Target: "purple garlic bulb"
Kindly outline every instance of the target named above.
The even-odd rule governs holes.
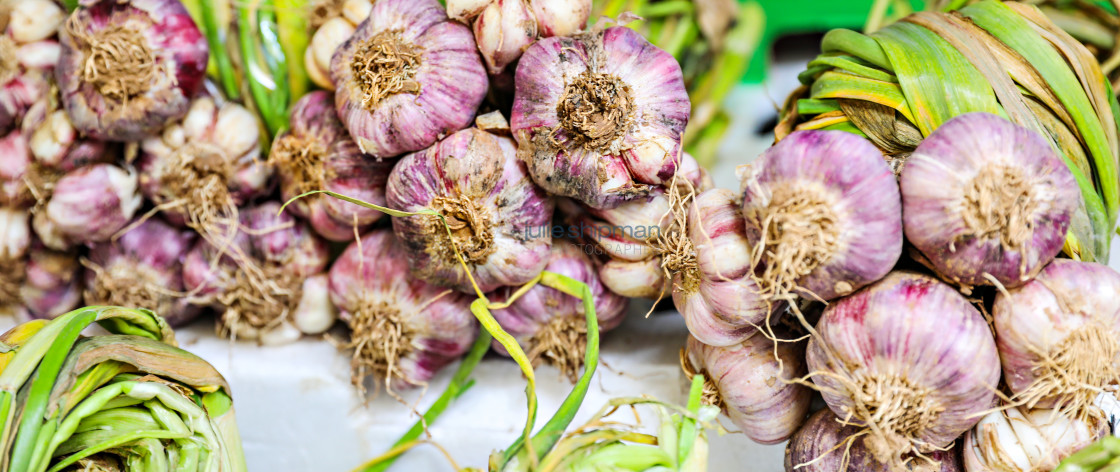
[[[591,11],[591,0],[449,0],[447,4],[448,16],[472,26],[476,42],[491,75],[498,75],[519,58],[524,50],[540,37],[565,36],[578,32],[586,23]]]
[[[516,158],[516,146],[512,139],[475,127],[455,133],[427,150],[407,155],[397,163],[389,177],[386,199],[390,208],[411,212],[432,209],[442,214],[451,230],[450,236],[438,217],[427,215],[392,218],[393,229],[409,254],[409,265],[414,276],[431,284],[454,288],[466,293],[475,293],[456,254],[461,254],[479,287],[485,293],[502,286],[526,283],[541,272],[548,263],[551,232],[543,230],[550,226],[554,204],[550,197],[532,182],[526,172],[524,163]],[[481,124],[501,115],[493,114],[479,120]]]
[[[197,235],[191,231],[174,228],[157,218],[153,217],[128,230],[119,239],[91,245],[85,272],[85,303],[92,305],[115,305],[150,309],[163,317],[173,326],[181,326],[193,320],[201,311],[200,307],[189,302],[184,287],[182,275],[182,264]]]
[[[183,121],[169,125],[159,136],[152,136],[142,142],[142,155],[138,165],[140,172],[140,187],[145,197],[163,209],[162,214],[173,224],[186,224],[205,236],[221,231],[232,221],[236,221],[237,208],[251,199],[268,193],[271,169],[260,157],[259,126],[256,118],[250,111],[235,103],[219,103],[211,96],[195,99]]]
[[[741,175],[743,194],[743,212],[761,295],[772,300],[786,299],[791,294],[827,301],[846,295],[885,276],[900,258],[903,242],[901,206],[897,181],[881,152],[866,139],[841,131],[800,131],[792,134],[769,149]]]
[[[19,292],[21,301],[28,313],[34,318],[51,319],[77,308],[82,302],[81,266],[76,254],[51,250],[39,244],[33,244],[29,252],[22,285]]]
[[[324,303],[322,281],[308,282],[310,278],[323,273],[328,265],[329,249],[326,242],[288,212],[280,213],[280,204],[272,201],[240,210],[240,230],[230,238],[211,242],[201,239],[188,254],[183,265],[183,278],[186,289],[197,297],[197,302],[209,304],[220,310],[219,329],[223,334],[271,345],[288,343],[296,340],[303,334],[318,334],[330,327],[335,315],[333,306]],[[317,328],[309,332],[300,331],[304,329]],[[311,322],[300,318],[315,318]]]
[[[445,136],[469,126],[487,91],[488,79],[470,30],[463,25],[448,19],[441,5],[435,0],[378,0],[367,18],[335,52],[330,65],[331,78],[336,87],[335,102],[339,117],[363,152],[378,157],[392,157],[426,148]]]
[[[367,376],[373,376],[376,383],[383,382],[390,390],[425,385],[440,370],[467,352],[478,334],[479,327],[469,307],[473,298],[455,291],[437,287],[409,275],[407,261],[408,255],[402,243],[388,230],[373,230],[347,248],[330,270],[330,298],[341,311],[341,317],[351,329],[350,340],[345,346],[352,350],[352,382],[361,387]]]
[[[777,344],[759,331],[737,345],[725,347],[706,346],[690,335],[682,364],[689,378],[698,372],[705,375],[705,386],[703,403],[719,407],[746,436],[761,444],[775,444],[785,441],[796,432],[801,425],[810,406],[811,392],[808,387],[798,382],[806,373],[804,358],[805,346],[803,342],[782,341]]]
[[[574,383],[582,366],[586,342],[587,322],[582,300],[549,287],[536,285],[505,309],[492,310],[492,314],[501,326],[516,339],[534,364],[544,362],[554,366]],[[600,282],[594,263],[583,250],[570,242],[558,241],[553,243],[549,262],[545,270],[572,278],[588,285],[591,290],[600,333],[616,328],[623,320],[628,299],[611,292]],[[517,287],[504,287],[486,296],[493,302],[505,302],[515,291]],[[509,355],[496,340],[492,347],[501,354]]]
[[[684,317],[691,334],[701,342],[714,346],[729,346],[740,343],[754,334],[759,327],[767,324],[767,317],[777,305],[769,303],[761,297],[755,280],[750,248],[740,207],[734,192],[726,189],[712,189],[696,196],[689,209],[687,240],[690,247],[685,255],[692,259],[682,263],[682,270],[678,271],[673,281],[673,298],[675,305]]]
[[[865,430],[864,443],[876,461],[896,469],[909,454],[927,454],[946,447],[980,420],[980,416],[994,405],[1000,377],[999,359],[994,338],[982,315],[956,290],[932,277],[908,272],[893,272],[885,278],[849,296],[830,303],[824,312],[809,343],[806,358],[813,382],[832,412]]]
[[[1021,285],[1035,275],[1060,252],[1076,208],[1080,203],[1080,193],[1071,171],[1041,136],[995,115],[983,113],[970,113],[951,119],[926,138],[910,157],[901,175],[903,210],[906,237],[930,262],[938,273],[947,279],[966,286],[994,284],[992,279],[1009,288]]]
[[[522,56],[516,71],[516,86],[511,123],[523,159],[535,181],[550,193],[576,199],[594,208],[608,209],[649,194],[651,187],[670,181],[682,161],[681,136],[689,118],[690,104],[679,65],[672,55],[655,47],[633,30],[623,27],[613,27],[605,30],[564,37],[546,38],[530,46]]]
[[[1100,393],[1113,388],[1120,373],[1120,284],[1120,274],[1105,265],[1056,258],[1032,280],[1021,286],[997,294],[992,309],[993,320],[1006,384],[1013,400],[1022,402],[1028,408],[1057,408],[1069,412],[1077,419],[1106,416],[1094,403]]]
[[[956,445],[947,450],[936,450],[921,456],[908,457],[906,465],[899,469],[894,469],[876,460],[868,449],[865,438],[859,435],[860,427],[847,425],[830,410],[826,408],[813,414],[791,439],[786,448],[785,472],[834,472],[839,471],[884,472],[910,471],[915,472],[962,472],[966,470],[961,463],[961,447]]]
[[[46,246],[56,250],[65,250],[75,245],[107,241],[128,224],[143,202],[137,190],[137,177],[135,173],[110,164],[95,164],[79,168],[66,174],[54,183],[50,197],[33,218],[33,226],[37,234]]]
[[[106,140],[135,141],[156,133],[171,121],[181,118],[188,112],[191,100],[202,84],[208,59],[207,42],[182,4],[176,0],[82,0],[60,33],[61,53],[56,75],[66,109],[75,127],[83,134]]]
[[[360,151],[336,116],[331,96],[328,92],[316,91],[306,95],[297,102],[292,111],[291,128],[275,139],[269,158],[269,163],[279,176],[282,198],[286,201],[311,190],[326,190],[384,206],[386,181],[392,166],[391,162],[368,157]],[[319,234],[332,241],[345,241],[354,239],[355,231],[363,232],[382,217],[381,212],[320,195],[312,195],[295,201],[291,206],[293,212],[306,219]]]

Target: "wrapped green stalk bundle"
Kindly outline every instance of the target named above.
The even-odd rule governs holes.
[[[1054,472],[1077,472],[1114,471],[1120,464],[1120,437],[1108,436],[1095,443],[1082,449],[1061,462]]]
[[[18,326],[0,336],[0,419],[2,423],[0,469],[25,472],[86,471],[177,471],[238,472],[246,470],[228,384],[208,362],[176,347],[175,336],[164,320],[151,311],[114,307],[89,307],[72,311],[52,321],[36,320]],[[96,322],[113,334],[82,337],[81,330]]]
[[[626,12],[634,13],[641,19],[626,25],[640,33],[656,46],[672,54],[681,65],[685,82],[692,104],[690,121],[682,138],[683,148],[707,168],[713,165],[718,147],[731,124],[731,118],[722,104],[744,75],[764,31],[764,15],[761,7],[756,1],[717,0],[594,0],[591,18],[592,23],[603,17],[614,18]]]
[[[796,129],[838,129],[864,136],[884,151],[897,173],[918,145],[948,120],[971,111],[997,114],[1042,136],[1073,172],[1082,200],[1074,213],[1063,250],[1068,256],[1088,261],[1107,261],[1111,237],[1120,207],[1120,181],[1117,177],[1118,134],[1115,112],[1117,104],[1107,79],[1090,51],[1051,21],[1036,7],[1020,3],[985,0],[950,12],[919,12],[868,35],[845,30],[831,31],[822,42],[822,53],[800,77],[804,86],[789,98],[775,133],[779,141]]]

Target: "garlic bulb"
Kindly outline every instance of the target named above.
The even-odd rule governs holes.
[[[675,305],[685,319],[691,334],[703,343],[715,346],[728,346],[742,342],[767,322],[767,316],[783,305],[769,303],[763,299],[753,278],[754,268],[751,260],[750,245],[746,237],[744,220],[735,193],[726,189],[712,189],[696,196],[688,212],[688,240],[693,258],[676,274],[673,284],[673,297]]]
[[[77,308],[82,301],[81,266],[76,254],[50,250],[40,245],[32,244],[26,264],[23,282],[19,292],[21,303],[33,318],[53,318]]]
[[[383,206],[385,205],[385,185],[393,163],[383,160],[370,158],[360,151],[336,116],[331,94],[316,90],[304,96],[293,107],[290,128],[275,139],[269,158],[269,163],[280,177],[281,197],[286,201],[311,190],[327,190]],[[295,214],[306,219],[319,234],[332,241],[352,240],[356,231],[363,232],[382,217],[383,213],[326,196],[312,195],[293,202],[290,207]]]
[[[379,0],[374,4],[369,16],[336,51],[331,62],[331,78],[336,86],[335,102],[339,117],[361,150],[376,157],[392,157],[426,148],[444,136],[469,126],[487,91],[488,81],[472,36],[466,27],[448,19],[437,0]]]
[[[160,135],[147,138],[141,144],[142,154],[138,166],[140,173],[140,187],[144,195],[160,208],[166,219],[173,224],[188,224],[205,238],[213,238],[237,219],[237,207],[268,192],[271,169],[259,157],[259,126],[253,114],[243,107],[233,103],[219,103],[210,97],[200,97],[191,104],[189,112],[182,121],[168,126]]]
[[[498,75],[519,58],[524,50],[540,37],[563,36],[575,33],[581,29],[587,21],[591,10],[591,0],[449,0],[447,4],[448,16],[472,26],[476,42],[491,75]]]
[[[85,303],[92,305],[111,305],[150,309],[162,316],[173,326],[182,326],[195,318],[202,310],[187,299],[182,278],[182,264],[188,250],[192,247],[196,235],[191,231],[177,229],[154,217],[130,229],[115,241],[108,241],[92,245],[85,266]]]
[[[940,275],[962,285],[991,285],[991,277],[1006,287],[1016,287],[1029,280],[1060,252],[1074,212],[1080,201],[1079,190],[1072,173],[1062,159],[1039,134],[992,114],[970,113],[951,119],[925,139],[909,158],[901,176],[905,237],[929,260]]]
[[[62,49],[56,75],[66,109],[74,125],[81,133],[101,139],[125,141],[139,140],[156,133],[168,123],[184,116],[190,108],[190,100],[201,87],[209,55],[206,39],[197,28],[184,6],[176,0],[83,0],[68,20],[59,35]]]
[[[965,436],[963,451],[965,470],[969,472],[1009,472],[1014,471],[1047,472],[1054,470],[1063,459],[1096,441],[1108,433],[1107,422],[1096,420],[1089,422],[1073,419],[1059,410],[1010,408],[988,414]]]
[[[536,285],[506,308],[491,311],[498,324],[517,340],[534,364],[544,362],[556,367],[574,383],[582,366],[586,342],[587,323],[582,300],[552,288]],[[555,241],[552,246],[550,259],[545,270],[572,278],[587,285],[591,289],[599,331],[606,332],[622,323],[628,300],[611,292],[600,282],[592,261],[580,248],[567,241]],[[504,287],[486,296],[493,302],[500,303],[509,299],[518,287]],[[495,340],[493,347],[497,352],[508,355],[503,346]]]
[[[907,272],[893,272],[885,278],[849,296],[830,303],[823,313],[808,346],[806,359],[813,382],[830,408],[836,415],[864,428],[866,446],[876,461],[897,469],[911,454],[926,454],[946,447],[980,420],[979,414],[988,411],[994,403],[1000,377],[999,361],[994,338],[984,318],[964,297],[951,287],[929,276]]]
[[[352,364],[352,382],[361,387],[366,376],[373,376],[375,381],[393,389],[424,385],[441,369],[467,352],[478,334],[479,327],[469,308],[472,298],[454,291],[433,286],[409,275],[406,252],[402,244],[388,230],[374,230],[347,248],[330,270],[330,298],[341,311],[341,317],[351,329],[350,341],[345,346],[353,351]]]
[[[516,159],[516,147],[513,140],[475,127],[455,133],[425,151],[411,154],[401,159],[390,173],[387,190],[388,207],[410,212],[432,209],[443,215],[451,229],[450,236],[438,217],[427,215],[392,218],[393,230],[407,249],[411,271],[417,278],[436,285],[455,288],[465,293],[475,293],[456,255],[456,249],[462,255],[481,291],[487,292],[504,285],[521,285],[538,275],[548,263],[551,232],[542,230],[550,225],[553,209],[552,199],[533,183],[526,172],[524,164]],[[499,114],[480,118],[480,123],[487,123]]]
[[[93,164],[67,173],[53,184],[51,195],[42,208],[33,215],[33,226],[37,234],[46,246],[56,250],[66,250],[74,245],[106,241],[127,225],[143,202],[137,188],[138,182],[136,173],[110,164]]]
[[[239,212],[241,229],[220,247],[202,239],[191,249],[183,263],[183,278],[186,290],[196,296],[197,302],[211,305],[220,310],[219,329],[225,335],[258,341],[265,344],[281,344],[295,341],[302,334],[316,334],[322,330],[323,318],[333,319],[333,308],[322,303],[322,291],[307,294],[310,298],[304,302],[302,288],[320,289],[322,285],[306,284],[308,278],[324,272],[328,263],[329,253],[327,244],[305,224],[297,220],[288,212],[280,213],[280,203],[266,202]],[[299,326],[314,328],[312,333],[301,333]],[[315,313],[304,313],[310,309],[321,310]]]
[[[705,374],[705,403],[721,407],[736,426],[751,439],[762,444],[776,444],[786,440],[796,432],[801,425],[810,406],[811,390],[796,381],[806,374],[803,342],[782,341],[776,344],[760,331],[737,345],[725,347],[706,346],[690,335],[682,364],[690,377],[695,373]],[[777,331],[779,340],[785,334]]]
[[[945,451],[933,451],[922,456],[908,457],[901,469],[894,469],[877,461],[867,448],[866,441],[859,433],[861,428],[851,425],[846,425],[830,409],[826,408],[813,414],[791,439],[786,448],[785,472],[834,472],[838,471],[883,472],[909,471],[914,472],[960,472],[966,469],[961,463],[960,446],[956,445]]]
[[[749,165],[741,176],[747,233],[759,273],[758,280],[760,291],[766,297],[780,301],[792,293],[823,302],[846,295],[885,276],[899,259],[902,249],[902,214],[897,181],[881,152],[867,140],[853,134],[840,131],[800,131],[790,135],[765,152],[758,161]]]
[[[679,65],[671,55],[655,47],[633,30],[623,27],[613,27],[605,30],[564,37],[547,38],[534,43],[523,55],[516,71],[516,86],[511,123],[523,159],[535,181],[552,194],[574,198],[594,208],[607,209],[647,195],[652,187],[669,181],[682,161],[680,145],[681,135],[689,118],[690,104]]]
[[[1120,302],[1116,295],[1120,290],[1120,274],[1105,265],[1056,258],[1041,271],[1035,279],[1017,288],[998,293],[993,304],[992,313],[1005,381],[1015,400],[1023,402],[1027,408],[1061,408],[1070,411],[1075,418],[1102,417],[1102,412],[1092,404],[1101,391],[1114,390],[1120,375]]]

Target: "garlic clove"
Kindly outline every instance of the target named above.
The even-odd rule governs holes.
[[[327,90],[334,91],[334,85],[329,76],[329,70],[321,67],[315,57],[313,48],[309,47],[305,49],[304,58],[304,64],[310,78],[315,84]]]
[[[342,16],[353,25],[357,25],[369,17],[370,12],[372,9],[372,4],[370,0],[346,0],[342,6]]]
[[[592,0],[531,0],[534,15],[538,23],[538,30],[541,37],[560,36],[569,36],[583,29],[589,19],[592,8]]]
[[[38,69],[44,69],[56,67],[61,55],[61,46],[57,41],[51,40],[44,40],[22,45],[18,48],[16,55],[19,61],[25,68]]]
[[[305,334],[320,334],[326,332],[334,324],[338,317],[337,310],[331,302],[329,296],[329,277],[325,272],[308,278],[304,282],[302,288],[302,297],[292,316],[293,323],[298,330]]]
[[[13,6],[9,12],[8,32],[18,43],[30,43],[46,39],[54,35],[58,30],[66,16],[61,7],[51,0],[21,0],[12,4]]]
[[[258,124],[253,114],[244,107],[230,104],[221,107],[214,125],[214,137],[213,142],[227,152],[234,156],[244,156],[248,153],[258,148],[260,140]]]
[[[645,298],[654,299],[669,293],[659,259],[649,259],[644,261],[634,262],[615,260],[610,260],[601,267],[599,275],[603,283],[613,292],[629,298]]]
[[[494,3],[494,0],[447,0],[446,3],[448,17],[465,23],[477,16],[492,3]]]
[[[490,74],[495,75],[500,74],[506,67],[520,56],[525,48],[532,44],[536,37],[536,22],[525,0],[498,0],[490,3],[474,21],[473,29],[479,50],[486,61]]]
[[[180,124],[172,124],[167,129],[182,128],[182,136],[189,140],[206,139],[215,122],[215,113],[218,108],[213,99],[208,97],[203,97],[193,101],[188,112]],[[167,143],[175,147],[182,146],[185,142],[180,143],[177,138],[173,138]],[[165,131],[165,140],[167,140],[167,132]]]
[[[262,345],[269,346],[276,346],[288,344],[299,340],[303,333],[292,324],[286,321],[270,329],[262,331],[258,333],[258,338]]]
[[[355,30],[355,26],[343,18],[333,18],[322,25],[313,35],[309,49],[314,58],[314,63],[320,71],[330,71],[332,56],[341,44],[351,37]]]
[[[64,110],[57,110],[47,115],[45,122],[32,133],[29,145],[34,156],[40,163],[50,166],[58,166],[77,137],[76,131],[72,126]]]

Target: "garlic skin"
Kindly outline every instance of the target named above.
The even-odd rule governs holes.
[[[956,117],[943,125],[923,141],[908,160],[901,177],[905,232],[909,241],[924,254],[941,276],[964,285],[992,285],[987,277],[993,277],[1006,288],[1018,287],[1030,279],[1060,252],[1075,209],[1080,203],[1080,193],[1071,171],[1045,140],[1036,133],[993,114],[971,113]]]
[[[929,276],[902,271],[893,272],[883,279],[849,296],[829,304],[816,326],[817,333],[810,340],[805,358],[814,383],[833,413],[858,425],[875,420],[877,429],[868,429],[865,442],[876,461],[895,467],[907,454],[928,453],[947,446],[979,421],[979,413],[988,411],[993,406],[1000,377],[998,354],[992,333],[981,314],[953,288]]]
[[[1025,401],[1028,408],[1062,408],[1072,411],[1075,418],[1102,417],[1102,412],[1092,404],[1101,391],[1112,389],[1120,373],[1120,302],[1115,295],[1120,292],[1120,274],[1109,267],[1100,264],[1056,258],[1040,272],[1036,278],[1020,287],[997,293],[992,309],[992,313],[1005,381],[1015,400]]]
[[[30,250],[25,271],[25,278],[19,293],[21,302],[31,316],[35,318],[51,319],[77,308],[82,303],[81,266],[75,254],[53,251],[41,246],[35,246]]]
[[[758,287],[752,277],[754,271],[744,222],[735,193],[726,189],[712,189],[696,196],[688,212],[688,237],[693,245],[696,263],[675,275],[673,285],[673,301],[684,318],[691,334],[701,342],[714,346],[729,346],[740,343],[755,333],[757,328],[766,324],[772,306],[758,294]]]
[[[179,225],[203,226],[214,211],[227,218],[239,206],[254,198],[268,194],[272,169],[260,158],[259,127],[252,113],[240,105],[228,102],[219,104],[212,97],[200,97],[192,103],[189,111],[182,121],[169,126],[159,135],[146,138],[141,144],[142,153],[138,163],[140,188],[144,195],[156,205],[164,205],[162,213],[169,222]],[[214,228],[194,228],[202,232],[209,232]]]
[[[424,385],[440,370],[467,352],[478,334],[479,327],[469,308],[472,297],[426,283],[409,275],[406,253],[402,243],[388,230],[373,230],[347,248],[330,269],[330,292],[332,302],[339,308],[341,317],[351,329],[351,341],[346,347],[355,350],[352,360],[352,381],[360,387],[367,376],[373,376],[376,383],[387,382],[388,389],[400,389]]]
[[[796,294],[810,299],[826,301],[847,295],[885,276],[901,256],[903,239],[901,206],[896,178],[880,151],[866,139],[844,131],[812,131],[794,132],[769,149],[741,174],[743,193],[742,211],[746,222],[746,234],[760,266],[757,280],[764,297],[781,300],[786,294]]]
[[[859,427],[844,424],[830,409],[826,408],[813,414],[791,439],[786,448],[784,467],[786,472],[831,472],[842,471],[877,472],[896,472],[887,465],[877,462],[868,449],[863,438],[859,438],[851,441],[850,445],[845,441],[861,432]],[[942,472],[961,472],[966,470],[961,461],[960,445],[951,448],[947,451],[934,451],[924,454],[927,458],[911,457],[901,471]]]
[[[106,140],[135,141],[156,133],[165,125],[187,114],[191,99],[201,87],[209,54],[207,43],[183,5],[175,0],[83,0],[60,31],[61,54],[55,76],[61,90],[63,103],[75,127],[83,134]],[[126,56],[118,51],[130,51]]]
[[[43,209],[35,214],[33,224],[37,234],[48,247],[57,250],[65,250],[73,245],[106,241],[127,225],[143,202],[137,190],[137,175],[129,170],[125,170],[110,164],[95,164],[79,168],[66,174],[55,183],[49,200]]]
[[[1035,471],[1041,472],[1054,470],[1062,460],[1108,434],[1108,424],[1104,421],[1093,421],[1089,423],[1071,418],[1060,411],[1043,409],[1024,410],[1020,408],[1011,408],[987,414],[965,437],[963,443],[964,470],[971,472]]]
[[[511,125],[520,150],[519,157],[526,162],[535,181],[551,194],[577,199],[593,208],[608,209],[649,194],[651,186],[670,181],[682,159],[680,147],[681,136],[689,118],[690,104],[679,65],[671,55],[655,47],[633,30],[623,27],[613,27],[605,30],[566,37],[540,39],[526,50],[518,64]]]
[[[336,51],[331,62],[331,78],[336,86],[335,104],[340,119],[362,151],[376,157],[392,157],[426,148],[444,136],[469,126],[487,91],[488,80],[473,37],[468,28],[447,18],[442,6],[435,0],[379,0],[374,4],[369,16]]]
[[[502,286],[524,284],[539,274],[548,263],[551,238],[552,199],[528,177],[523,162],[517,161],[514,140],[475,128],[470,128],[451,135],[425,151],[411,154],[399,160],[389,177],[387,199],[388,207],[410,212],[433,209],[443,214],[452,229],[451,242],[443,225],[436,216],[424,215],[391,218],[394,231],[407,250],[412,275],[434,285],[454,288],[465,293],[475,292],[455,253],[455,247],[461,253],[481,291],[488,292]]]
[[[517,340],[535,365],[544,362],[555,366],[574,383],[583,364],[583,358],[586,347],[586,317],[582,300],[549,287],[536,285],[506,308],[490,311],[499,324]],[[552,244],[550,261],[544,270],[566,276],[588,285],[592,294],[599,331],[606,332],[615,328],[623,321],[628,299],[611,292],[601,283],[592,260],[578,247],[567,241],[557,241]],[[503,287],[486,297],[499,304],[508,300],[518,287]],[[493,349],[503,355],[510,355],[500,343],[494,340]]]
[[[325,272],[305,279],[301,290],[302,296],[292,316],[294,327],[304,334],[321,334],[330,329],[338,319],[338,311],[330,300],[329,277]]]
[[[269,163],[280,177],[281,198],[286,201],[312,190],[328,190],[382,206],[386,205],[385,188],[392,162],[370,158],[361,152],[336,116],[331,94],[317,90],[304,96],[294,105],[289,129],[275,139],[269,158]],[[295,201],[289,208],[298,216],[308,220],[319,235],[333,241],[348,241],[354,238],[355,232],[362,233],[383,216],[381,212],[322,195],[312,195]]]
[[[183,263],[183,279],[187,291],[195,295],[197,303],[208,305],[220,310],[219,329],[222,334],[242,339],[254,340],[267,344],[279,344],[296,340],[292,328],[298,329],[294,318],[301,309],[312,309],[321,304],[321,294],[310,293],[312,298],[304,306],[302,289],[307,278],[324,272],[329,262],[329,249],[327,243],[287,211],[280,213],[281,204],[270,201],[240,210],[240,230],[229,240],[223,240],[222,250],[203,238],[191,249]],[[307,317],[308,313],[299,313],[300,317]],[[314,322],[303,326],[315,326]]]
[[[805,343],[782,342],[777,345],[760,332],[735,346],[721,347],[708,346],[689,335],[686,352],[689,371],[705,375],[705,392],[715,394],[704,399],[704,403],[721,407],[731,420],[746,436],[761,444],[777,444],[790,438],[802,424],[811,402],[811,391],[803,385],[793,382],[807,374],[804,359]]]
[[[200,307],[188,301],[184,287],[182,273],[182,264],[197,235],[191,231],[178,229],[162,221],[157,217],[153,217],[124,233],[119,239],[95,244],[90,247],[84,275],[85,303],[92,305],[106,305],[125,306],[150,309],[164,318],[173,326],[182,326],[196,318],[201,311]]]

